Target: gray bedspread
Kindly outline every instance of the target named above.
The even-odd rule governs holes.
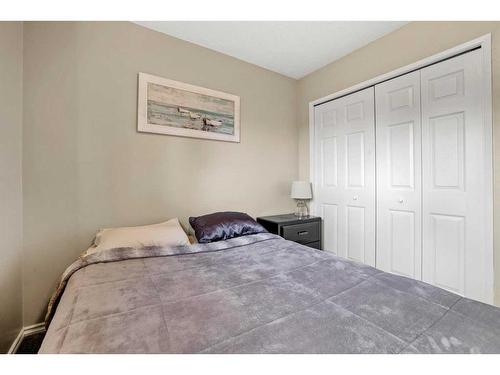
[[[48,315],[49,327],[39,353],[500,353],[500,309],[464,298],[421,282],[393,275],[279,238],[270,234],[258,234],[210,244],[173,248],[115,249],[78,259],[65,273],[50,306]]]

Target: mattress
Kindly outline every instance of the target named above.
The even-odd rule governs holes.
[[[80,258],[67,269],[49,306],[47,317],[47,332],[39,353],[500,353],[500,309],[465,298],[422,282],[386,273],[371,267],[338,257],[328,252],[312,249],[267,233],[263,233],[213,243],[169,248],[114,249]]]

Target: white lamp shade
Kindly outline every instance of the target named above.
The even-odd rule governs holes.
[[[291,198],[296,199],[311,199],[312,197],[311,183],[310,182],[302,181],[295,181],[292,183],[291,194]]]

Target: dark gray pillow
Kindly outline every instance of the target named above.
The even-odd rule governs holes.
[[[190,217],[189,220],[190,226],[194,229],[196,238],[199,243],[206,243],[219,241],[241,236],[259,233],[267,232],[265,228],[248,215],[246,213],[236,212],[219,212],[197,217]]]

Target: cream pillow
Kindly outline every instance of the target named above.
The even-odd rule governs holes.
[[[132,227],[108,228],[100,230],[97,234],[94,242],[94,246],[87,250],[86,254],[94,253],[103,250],[124,247],[140,248],[146,246],[181,246],[190,244],[188,237],[180,225],[178,219],[174,218],[165,222],[151,225]]]

